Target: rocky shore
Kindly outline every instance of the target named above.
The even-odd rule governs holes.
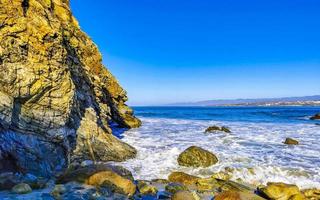
[[[318,200],[320,197],[320,190],[315,188],[311,189],[301,190],[295,185],[283,183],[269,183],[266,185],[253,185],[246,183],[242,180],[232,181],[232,176],[233,168],[227,168],[219,172],[207,177],[199,177],[176,171],[171,173],[167,179],[143,180],[137,180],[132,176],[131,172],[119,165],[104,163],[94,163],[88,160],[81,163],[72,165],[63,173],[49,179],[35,176],[29,173],[25,174],[9,172],[0,174],[0,199],[8,199],[22,200],[26,199],[53,200],[74,200],[78,199],[105,200],[117,199],[152,200],[164,199],[181,200],[243,200],[261,200],[265,199],[284,200]],[[202,160],[204,161],[214,154],[195,154],[190,148],[181,154],[189,154],[187,158]],[[189,167],[195,168],[198,167],[198,163],[196,162]],[[207,150],[198,149],[199,152]]]

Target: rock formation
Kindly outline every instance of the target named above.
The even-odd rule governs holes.
[[[179,165],[181,166],[192,167],[196,168],[199,167],[208,167],[213,165],[217,163],[218,162],[218,158],[212,153],[200,147],[194,146],[190,146],[179,155],[177,160]]]
[[[102,64],[102,58],[96,46],[86,34],[81,31],[77,21],[71,14],[69,0],[0,0],[0,164],[0,172],[7,171],[25,171],[44,176],[49,176],[66,168],[73,162],[87,159],[105,161],[122,161],[135,156],[135,149],[112,136],[112,131],[109,125],[111,121],[122,127],[132,128],[140,126],[140,121],[133,116],[133,111],[124,104],[127,99],[126,93],[111,74]]]

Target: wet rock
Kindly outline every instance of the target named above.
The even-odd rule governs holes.
[[[9,172],[4,173],[0,174],[0,190],[8,190],[12,188],[14,186],[20,183],[25,183],[29,185],[32,189],[41,189],[45,187],[47,183],[48,180],[44,178],[41,177],[37,177],[31,174],[25,174]]]
[[[175,193],[174,194],[171,199],[174,200],[198,200],[194,197],[193,193],[192,193],[188,191],[179,191]]]
[[[139,190],[141,194],[145,195],[149,194],[147,195],[156,195],[158,191],[158,190],[155,186],[149,185],[145,185],[141,187],[140,186]]]
[[[80,200],[95,199],[100,196],[96,188],[92,186],[79,184],[74,182],[71,182],[65,185],[66,191],[66,192],[61,195],[60,198],[64,200],[64,199]]]
[[[14,186],[20,183],[21,183],[22,179],[21,175],[15,173],[9,172],[5,173],[0,174],[0,190],[8,190],[12,188]]]
[[[286,141],[285,139],[284,144],[291,145],[297,145],[300,143],[296,140],[291,138],[286,138]]]
[[[217,200],[242,200],[239,193],[238,192],[230,191],[226,191],[228,192],[223,192],[217,195],[216,195],[214,199]]]
[[[302,191],[302,192],[305,196],[307,198],[313,200],[320,199],[320,189],[315,189],[316,188],[312,189],[307,189]]]
[[[189,185],[194,184],[201,178],[194,176],[190,175],[183,172],[173,172],[169,175],[168,179],[170,182],[174,182],[183,184],[184,185]]]
[[[192,167],[208,167],[217,163],[218,162],[218,158],[212,153],[199,147],[193,146],[192,146],[188,148],[179,155],[178,160],[179,165],[183,166]]]
[[[167,184],[171,181],[169,181],[165,179],[154,179],[150,182],[161,184]]]
[[[188,189],[187,187],[179,183],[168,183],[170,184],[166,185],[165,190],[170,193],[173,194],[179,191],[187,191]]]
[[[80,167],[85,167],[89,166],[94,165],[94,162],[90,160],[84,160],[86,161],[82,161],[80,165],[82,166]]]
[[[32,190],[30,186],[28,184],[24,183],[20,183],[20,184],[14,186],[11,190],[13,193],[20,194],[26,194],[32,192]]]
[[[70,9],[69,0],[58,0],[52,1],[44,0],[22,1],[27,3],[27,8],[21,4],[22,0],[1,0],[0,5],[0,109],[0,171],[27,172],[32,173],[38,176],[49,177],[66,169],[71,162],[87,160],[104,161],[122,161],[136,156],[136,149],[114,137],[108,122],[115,122],[121,127],[130,128],[137,127],[142,123],[134,117],[133,112],[125,103],[128,99],[125,91],[111,73],[103,66],[101,54],[94,43],[80,28]]]
[[[319,113],[315,115],[310,118],[310,120],[320,120],[320,113]]]
[[[137,188],[142,195],[150,195],[155,196],[158,191],[157,187],[150,184],[154,183],[151,181],[152,182],[147,181],[139,180],[137,181],[136,182]]]
[[[205,133],[211,133],[220,132],[231,133],[230,129],[228,127],[222,126],[223,127],[215,126],[212,126],[208,127],[205,131]]]
[[[277,183],[269,182],[266,187],[258,188],[258,190],[261,194],[262,195],[270,199],[279,200],[288,200],[295,195],[300,194],[299,188],[295,185],[293,185],[282,183]]]
[[[123,177],[124,177],[132,181],[133,181],[133,177],[131,172],[123,167],[121,166],[114,165],[108,164],[97,164],[95,165],[89,165],[84,167],[80,166],[75,166],[67,170],[61,175],[58,178],[57,183],[65,183],[69,182],[74,181],[82,183],[86,181],[90,176],[96,173],[103,171],[111,171],[116,173]]]
[[[64,185],[60,184],[56,185],[55,186],[51,192],[51,194],[54,198],[58,199],[62,197],[60,196],[63,195],[66,191],[66,187]]]
[[[135,193],[136,189],[136,185],[130,180],[123,177],[114,172],[110,171],[103,171],[96,173],[89,177],[88,178],[85,182],[86,184],[96,186],[105,187],[109,187],[113,192],[123,194],[130,196],[131,196]]]
[[[199,179],[196,184],[197,188],[197,192],[198,191],[203,193],[204,192],[210,192],[217,191],[221,186],[221,185],[216,179],[212,178],[201,178],[203,179]]]
[[[250,193],[256,190],[256,187],[253,185],[245,183],[242,182],[242,183],[237,182],[229,180],[225,181],[221,180],[219,180],[219,182],[222,186],[223,187],[228,188],[228,190],[238,191],[241,192]]]
[[[232,176],[232,174],[230,173],[221,171],[221,172],[214,173],[211,177],[212,178],[223,180],[229,180]]]
[[[253,193],[249,193],[233,191],[225,191],[227,192],[223,192],[215,196],[215,200],[263,200],[265,199]]]
[[[163,200],[165,199],[167,200],[171,199],[171,195],[172,197],[171,193],[164,191],[160,191],[159,193],[158,191],[157,198],[158,199],[162,199],[160,200],[164,199]]]
[[[43,193],[42,195],[41,193],[41,200],[55,200],[55,199],[51,194],[47,193]]]
[[[306,200],[306,198],[303,194],[299,193],[300,194],[296,194],[290,197],[289,200]]]

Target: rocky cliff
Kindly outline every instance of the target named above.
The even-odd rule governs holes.
[[[140,126],[140,121],[133,116],[133,111],[124,104],[127,99],[126,93],[111,74],[102,64],[102,58],[96,46],[92,41],[80,28],[77,21],[72,15],[68,0],[0,0],[0,164],[0,172],[7,171],[14,171],[29,172],[40,175],[49,176],[68,167],[70,163],[88,159],[100,161],[122,161],[135,156],[136,152],[134,148],[120,141],[113,136],[109,123],[116,122],[119,126],[130,128]]]

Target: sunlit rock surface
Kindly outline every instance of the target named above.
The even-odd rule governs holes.
[[[47,176],[65,169],[71,162],[89,159],[105,161],[121,161],[135,156],[136,152],[134,148],[120,141],[113,136],[109,124],[110,120],[123,127],[131,128],[140,126],[140,121],[133,116],[133,111],[124,104],[128,97],[117,81],[103,65],[101,55],[96,46],[88,36],[82,32],[76,20],[72,15],[68,0],[0,0],[0,140],[0,172],[7,171],[25,171]]]

